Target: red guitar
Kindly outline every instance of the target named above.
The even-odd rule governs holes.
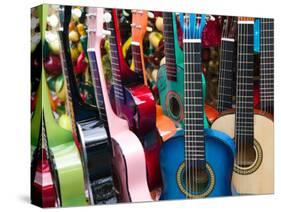
[[[111,103],[115,112],[118,116],[127,120],[130,128],[138,137],[141,141],[144,147],[145,151],[148,183],[151,190],[161,185],[161,179],[159,163],[159,155],[161,139],[156,128],[156,110],[154,98],[148,87],[143,84],[143,79],[142,70],[139,72],[132,72],[124,60],[122,53],[122,47],[119,27],[116,9],[112,9],[111,13],[112,15],[112,21],[107,24],[107,28],[111,33],[109,38],[111,51],[111,62],[113,81],[110,96]],[[135,64],[137,68],[137,63],[135,63]]]

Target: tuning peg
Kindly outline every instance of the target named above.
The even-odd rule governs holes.
[[[155,16],[153,15],[155,14],[149,11],[147,12],[148,16],[149,19],[154,19]]]
[[[153,30],[153,28],[148,26],[147,25],[146,29],[148,32],[152,32]]]
[[[96,17],[98,15],[95,13],[87,13],[86,16],[89,17]]]
[[[111,35],[111,32],[108,30],[103,30],[102,34],[107,36]]]
[[[103,18],[104,22],[109,23],[111,21],[112,17],[112,16],[109,12],[105,12],[103,16]]]
[[[137,24],[133,23],[129,25],[133,28],[137,26],[135,25]]]

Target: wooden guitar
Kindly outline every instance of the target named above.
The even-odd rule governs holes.
[[[184,59],[183,53],[179,45],[178,38],[176,20],[176,13],[163,13],[164,27],[164,49],[165,53],[166,63],[160,67],[157,78],[157,84],[159,92],[160,101],[164,114],[168,115],[175,122],[180,124],[183,129],[184,127],[184,109],[183,105],[184,83],[184,65],[183,63]],[[206,85],[204,76],[202,75],[204,95],[205,95]],[[204,119],[205,128],[209,126],[207,119]],[[185,25],[181,21],[181,26]]]
[[[270,116],[260,111],[254,111],[253,98],[253,71],[254,67],[253,48],[253,41],[254,37],[253,32],[254,22],[253,18],[238,17],[237,63],[236,94],[236,104],[235,113],[232,111],[225,112],[217,119],[212,123],[212,128],[226,133],[235,139],[237,153],[233,175],[233,183],[238,193],[245,194],[265,194],[272,193],[274,188],[273,179],[274,174],[273,170],[274,166],[274,156],[273,145],[274,125]]]
[[[118,117],[113,111],[110,102],[101,62],[100,44],[103,34],[103,26],[104,10],[101,8],[89,8],[88,21],[89,25],[88,36],[88,52],[91,71],[99,110],[109,130],[112,142],[113,150],[113,155],[112,162],[114,173],[115,188],[117,191],[118,202],[130,202],[151,201],[152,199],[150,195],[146,178],[146,166],[144,150],[141,143],[135,134],[129,130],[128,122]]]
[[[235,45],[237,29],[237,19],[234,17],[229,17],[224,20],[221,42],[220,57],[219,71],[218,90],[218,98],[217,109],[220,113],[228,109],[232,108],[233,104],[233,77],[235,65],[235,55],[236,45]]]
[[[147,30],[148,20],[148,12],[140,10],[133,10],[132,21],[132,41],[131,45],[133,57],[134,67],[135,65],[134,71],[138,74],[143,76],[141,83],[148,87],[147,73],[145,63],[144,53],[143,46],[143,41],[145,34]],[[156,117],[155,121],[158,132],[162,138],[163,142],[169,138],[175,134],[177,130],[172,120],[164,114],[162,109],[160,105],[157,104],[153,107],[156,107]]]
[[[117,201],[116,195],[114,189],[112,173],[112,157],[111,140],[108,134],[101,115],[99,115],[97,107],[86,104],[81,98],[74,73],[71,58],[69,45],[68,28],[71,16],[71,7],[66,5],[61,13],[62,30],[59,31],[59,35],[61,44],[61,57],[63,72],[67,86],[67,101],[72,121],[73,135],[76,140],[76,142],[80,148],[83,161],[85,181],[86,183],[86,190],[90,204],[97,204],[116,203]]]
[[[114,111],[118,116],[127,120],[130,128],[138,137],[143,145],[146,157],[147,173],[149,188],[152,189],[159,187],[161,184],[161,180],[159,162],[160,145],[162,141],[158,133],[156,126],[156,110],[154,98],[149,88],[143,84],[143,78],[142,69],[137,69],[138,62],[135,63],[136,71],[132,72],[126,64],[122,55],[120,34],[118,26],[117,13],[116,9],[112,9],[111,13],[112,15],[112,21],[107,23],[107,28],[110,32],[109,41],[110,39],[112,76],[113,81],[110,93],[110,99]],[[133,55],[137,56],[137,46],[132,48],[135,49]]]
[[[184,136],[174,137],[163,143],[160,154],[160,161],[163,180],[163,190],[161,199],[172,199],[199,198],[213,196],[224,196],[231,195],[231,180],[234,162],[235,148],[233,140],[225,134],[208,128],[204,130],[204,115],[203,98],[202,81],[201,58],[201,36],[205,17],[203,14],[199,20],[194,13],[185,18],[184,38],[183,42],[184,48],[184,87],[185,91],[184,96]]]

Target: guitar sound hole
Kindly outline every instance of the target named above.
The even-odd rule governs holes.
[[[241,168],[245,169],[250,167],[255,163],[257,156],[255,148],[252,146],[250,147],[238,147],[238,151],[236,159],[236,164]]]
[[[191,193],[196,194],[194,195],[204,193],[208,188],[210,183],[209,182],[209,174],[208,174],[206,169],[202,170],[203,169],[189,169],[187,173],[185,171],[183,177],[186,180],[184,180],[187,190]]]
[[[179,117],[180,113],[180,106],[178,101],[173,95],[170,99],[170,110],[173,115],[173,116],[178,117]]]

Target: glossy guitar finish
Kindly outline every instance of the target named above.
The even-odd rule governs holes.
[[[146,167],[144,150],[141,143],[135,134],[130,131],[127,121],[120,118],[116,115],[114,113],[111,106],[103,73],[101,61],[100,42],[103,35],[102,33],[103,29],[103,8],[94,8],[96,16],[91,18],[95,18],[97,28],[89,30],[89,38],[92,32],[95,36],[95,41],[91,38],[88,43],[89,45],[88,52],[94,85],[97,95],[97,100],[99,107],[99,111],[105,111],[108,128],[112,139],[113,151],[113,156],[112,160],[115,177],[115,187],[117,191],[119,202],[130,202],[151,201],[152,199],[150,195],[146,178]]]
[[[79,151],[72,137],[72,133],[59,127],[53,116],[48,96],[48,89],[44,70],[42,70],[42,93],[43,115],[45,122],[46,131],[48,142],[48,153],[50,156],[51,168],[54,182],[57,194],[60,200],[60,205],[64,207],[69,206],[76,206],[87,205],[85,194],[84,178],[83,171],[82,162],[80,156]]]
[[[68,90],[67,96],[68,102],[68,107],[72,120],[73,135],[80,148],[84,169],[84,175],[85,179],[87,196],[90,204],[97,204],[116,203],[117,200],[113,186],[112,163],[111,141],[109,137],[101,115],[99,115],[97,107],[89,105],[83,102],[80,95],[73,68],[70,54],[68,34],[69,34],[68,27],[71,16],[71,6],[65,6],[61,19],[63,24],[63,31],[59,31],[59,35],[61,43],[61,59],[63,63],[63,71]],[[90,12],[89,15],[93,15]]]
[[[166,64],[162,65],[158,71],[157,82],[161,106],[163,110],[163,113],[170,117],[175,123],[179,123],[184,128],[184,112],[183,105],[184,83],[184,67],[183,62],[184,58],[183,53],[180,47],[178,42],[176,22],[176,13],[164,13],[164,32],[166,40],[164,44],[166,48],[165,53],[166,60]],[[205,98],[206,92],[206,83],[204,75],[202,73],[202,77],[204,96]],[[207,119],[205,117],[204,122],[206,128],[209,127]]]
[[[184,39],[183,41],[185,56],[185,63],[184,88],[186,91],[184,94],[184,123],[184,136],[180,135],[172,138],[162,144],[160,155],[160,160],[163,183],[164,184],[161,199],[174,199],[197,198],[217,196],[226,196],[232,194],[231,185],[231,180],[233,168],[235,151],[235,146],[233,140],[225,134],[211,129],[204,129],[204,118],[202,82],[201,65],[201,36],[205,15],[201,16],[199,22],[195,14],[189,14],[189,18],[185,17]]]
[[[161,147],[160,158],[161,170],[163,182],[164,183],[161,199],[165,200],[176,199],[197,198],[206,197],[206,194],[208,197],[223,196],[227,196],[232,195],[231,186],[231,182],[233,167],[233,156],[235,153],[235,149],[233,141],[230,137],[225,134],[218,131],[209,129],[205,129],[204,134],[205,140],[206,156],[206,160],[208,164],[211,168],[214,175],[209,175],[209,178],[213,177],[213,182],[215,183],[214,187],[211,191],[207,191],[203,194],[192,196],[188,196],[184,193],[183,193],[179,187],[180,183],[180,180],[176,179],[179,167],[181,166],[184,161],[184,151],[185,145],[184,136],[176,136],[163,143]]]
[[[238,22],[238,35],[237,66],[236,99],[236,104],[235,113],[231,111],[223,113],[220,117],[213,122],[212,128],[226,133],[230,136],[235,138],[237,153],[233,175],[233,183],[237,192],[243,194],[268,194],[274,192],[274,155],[273,146],[274,124],[269,115],[264,112],[254,111],[253,92],[253,82],[254,60],[253,53],[254,41],[254,20],[250,18],[239,17]]]
[[[158,133],[156,127],[156,110],[154,98],[148,87],[143,84],[143,79],[142,72],[132,72],[126,64],[122,55],[120,32],[118,28],[117,12],[116,9],[112,9],[112,22],[108,23],[107,29],[110,31],[111,62],[113,75],[113,85],[110,92],[110,98],[114,111],[118,116],[127,120],[130,128],[138,137],[142,143],[144,148],[146,158],[147,170],[147,175],[149,187],[151,189],[158,188],[161,184],[161,180],[159,162],[158,158],[160,150],[161,138]]]
[[[44,208],[49,207],[54,207],[58,204],[57,197],[51,171],[50,164],[47,157],[46,146],[43,141],[44,137],[45,137],[42,124],[42,79],[39,84],[36,96],[36,104],[35,109],[32,115],[31,124],[31,200],[32,204],[34,204]],[[38,9],[40,23],[41,41],[36,48],[36,52],[42,52],[43,44],[47,45],[41,40],[45,41],[45,34],[46,20],[48,9],[48,5],[41,5]],[[38,62],[38,69],[36,70],[39,74],[41,72],[42,64],[42,59],[41,61],[42,54],[36,54],[35,56]]]

